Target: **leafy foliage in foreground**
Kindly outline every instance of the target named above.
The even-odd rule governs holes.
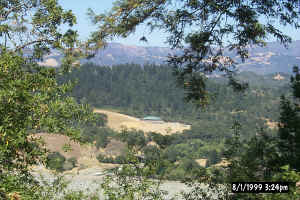
[[[77,32],[70,29],[64,32],[60,31],[59,27],[64,24],[67,29],[76,23],[76,19],[70,10],[66,11],[59,5],[57,0],[7,0],[0,3],[0,118],[0,193],[1,199],[54,199],[47,194],[58,194],[49,192],[50,188],[43,187],[33,180],[28,168],[32,165],[44,163],[47,151],[43,146],[41,140],[33,135],[33,133],[43,131],[67,135],[73,140],[80,142],[80,126],[88,121],[93,122],[97,121],[89,106],[77,104],[75,100],[65,94],[72,88],[73,83],[58,84],[56,80],[58,75],[70,70],[76,59],[82,55],[79,51],[75,55],[74,48],[80,45],[77,39]],[[50,49],[54,49],[62,51],[64,55],[61,71],[38,66],[37,64]],[[28,48],[32,49],[29,53]]]
[[[73,98],[66,96],[66,92],[70,91],[72,84],[70,83],[59,85],[56,80],[57,76],[55,69],[44,68],[33,64],[28,64],[22,57],[10,52],[1,52],[0,57],[0,80],[1,84],[0,93],[0,172],[5,177],[0,179],[0,185],[5,188],[6,193],[15,191],[14,187],[8,187],[9,177],[11,177],[10,173],[18,173],[24,180],[28,179],[31,180],[31,176],[28,172],[28,166],[45,162],[46,149],[43,147],[40,139],[31,134],[34,132],[45,131],[51,133],[58,133],[67,135],[73,140],[80,141],[81,135],[79,128],[86,122],[96,123],[97,119],[89,106],[81,104],[77,104]]]

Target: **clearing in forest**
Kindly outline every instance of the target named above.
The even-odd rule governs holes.
[[[188,130],[192,127],[190,125],[186,125],[179,123],[170,122],[166,122],[158,123],[140,120],[141,119],[137,118],[123,114],[121,114],[116,112],[100,109],[94,109],[95,114],[96,113],[101,113],[107,115],[108,124],[107,122],[108,127],[112,128],[113,130],[120,131],[125,128],[141,130],[145,132],[154,132],[159,133],[163,135],[168,135],[173,134],[177,132],[183,132],[184,130]]]

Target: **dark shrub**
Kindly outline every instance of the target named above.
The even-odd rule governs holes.
[[[65,160],[66,160],[65,157],[58,152],[53,152],[55,153],[51,153],[47,156],[46,167],[60,172],[64,170],[63,167]]]

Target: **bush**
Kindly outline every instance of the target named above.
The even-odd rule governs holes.
[[[198,163],[193,160],[194,159],[184,158],[181,162],[179,166],[181,168],[185,170],[183,171],[190,172],[194,169],[198,169],[199,167]]]
[[[163,135],[155,133],[151,133],[150,136],[151,136],[151,140],[152,140],[160,146],[158,147],[165,148],[170,145],[171,145],[172,141],[172,136],[167,135]]]
[[[147,146],[143,149],[144,153],[145,159],[146,162],[150,162],[154,160],[158,160],[160,157],[161,153],[160,149],[159,149],[155,146]]]
[[[96,146],[98,150],[101,146],[101,148],[105,148],[110,141],[110,139],[109,138],[114,136],[115,134],[116,133],[112,130],[107,128],[99,128],[98,133],[97,131],[97,135],[95,135],[94,139],[96,142]]]
[[[185,176],[186,178],[186,171],[184,169],[180,168],[176,168],[172,170],[168,173],[166,178],[169,180],[180,180],[184,178]]]
[[[211,151],[208,153],[209,164],[212,165],[219,163],[221,160],[221,156],[219,152],[218,153],[215,149]]]
[[[83,141],[91,143],[95,141],[96,141],[96,146],[99,150],[100,147],[104,149],[109,142],[109,137],[113,137],[115,135],[115,131],[112,130],[108,128],[104,127],[87,126],[83,128],[83,132],[82,137],[83,135]]]
[[[96,157],[99,162],[106,163],[114,163],[114,159],[111,157],[105,157],[104,155],[100,154]]]
[[[47,157],[46,163],[46,167],[51,169],[54,170],[61,172],[65,169],[63,168],[65,160],[66,160],[64,156],[58,152],[55,152],[50,154]]]
[[[163,154],[163,158],[166,159],[171,162],[174,162],[186,156],[182,150],[183,149],[179,149],[178,146],[171,146],[169,147],[165,150]]]
[[[121,155],[119,156],[118,156],[114,159],[113,163],[116,164],[127,164],[127,160],[125,156]]]
[[[119,133],[119,138],[122,142],[126,142],[128,145],[129,146],[137,146],[142,147],[146,146],[146,145],[148,141],[146,137],[144,136],[144,132],[139,130],[133,130],[135,129],[128,130],[126,129],[122,131],[120,135]]]
[[[116,158],[111,157],[107,157],[101,154],[100,153],[97,157],[98,161],[104,163],[122,164],[127,164],[127,160],[125,156],[121,155],[114,157]]]
[[[77,159],[74,157],[72,157],[67,160],[67,161],[71,163],[72,163],[73,167],[76,167],[77,163]]]

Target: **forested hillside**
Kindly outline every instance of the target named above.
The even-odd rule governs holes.
[[[161,116],[165,121],[180,121],[188,124],[192,124],[191,129],[171,136],[149,135],[145,138],[143,133],[133,131],[129,131],[123,139],[126,143],[132,144],[139,143],[146,143],[152,141],[159,145],[161,149],[144,146],[142,148],[146,159],[152,159],[158,151],[167,164],[160,169],[168,172],[166,178],[171,179],[182,179],[187,176],[194,176],[188,168],[197,170],[199,165],[195,161],[200,159],[207,159],[205,166],[209,167],[221,161],[226,148],[226,142],[233,134],[232,126],[237,122],[242,125],[240,130],[241,140],[249,140],[262,128],[273,136],[277,134],[277,126],[275,122],[279,121],[280,111],[280,95],[290,96],[291,92],[289,85],[289,75],[280,74],[280,81],[273,78],[279,74],[259,75],[252,72],[242,72],[235,77],[241,81],[249,83],[249,88],[243,92],[235,92],[229,87],[226,79],[221,77],[208,78],[207,83],[208,90],[211,94],[210,103],[207,107],[199,108],[192,104],[184,101],[184,89],[176,86],[176,80],[172,73],[172,68],[167,66],[146,65],[142,66],[133,64],[119,65],[111,67],[103,66],[97,66],[93,64],[85,64],[66,76],[60,77],[60,81],[78,80],[71,94],[81,103],[88,103],[97,108],[102,108],[118,110],[126,114],[142,117],[149,115]],[[90,135],[91,141],[96,140],[99,144],[105,137],[100,137],[105,131],[94,131],[92,135],[88,127],[84,133]],[[123,162],[121,157],[115,159],[101,157],[97,158],[102,162]]]
[[[117,109],[124,113],[140,117],[148,115],[157,115],[168,121],[179,121],[192,124],[192,129],[198,129],[196,131],[211,135],[210,137],[222,137],[227,135],[230,130],[230,126],[235,120],[239,120],[243,124],[242,135],[248,137],[258,127],[263,125],[265,121],[261,119],[268,119],[272,121],[277,121],[279,116],[279,109],[280,95],[289,93],[288,85],[289,77],[283,74],[284,80],[273,80],[274,75],[263,76],[257,75],[251,72],[242,72],[236,77],[244,82],[249,82],[250,86],[244,93],[236,93],[228,86],[224,78],[210,78],[208,81],[208,88],[211,93],[211,103],[208,107],[198,109],[193,104],[184,102],[184,90],[180,88],[176,87],[176,83],[170,67],[164,66],[146,65],[142,66],[133,64],[119,65],[111,67],[103,66],[97,66],[93,64],[87,64],[73,71],[72,73],[60,78],[60,81],[73,80],[79,81],[72,92],[72,96],[76,97],[78,101],[88,103],[98,108],[112,108]]]

